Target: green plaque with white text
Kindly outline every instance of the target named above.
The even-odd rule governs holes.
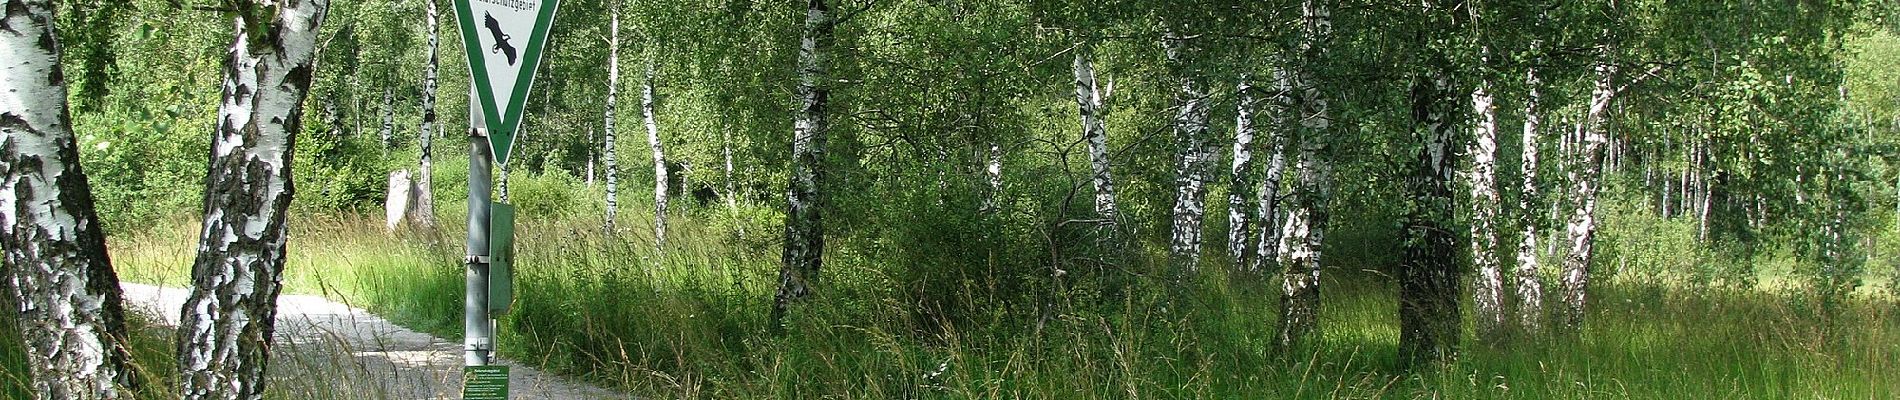
[[[509,370],[507,366],[491,365],[487,366],[467,366],[464,370],[463,400],[507,400],[509,391]]]

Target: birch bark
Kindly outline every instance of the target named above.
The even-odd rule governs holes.
[[[1537,216],[1543,210],[1537,203],[1541,199],[1537,178],[1541,122],[1542,118],[1540,107],[1542,100],[1539,89],[1542,84],[1536,73],[1536,68],[1532,67],[1526,71],[1526,85],[1528,92],[1524,109],[1524,122],[1521,143],[1521,170],[1522,184],[1518,211],[1523,215],[1522,239],[1516,249],[1515,283],[1517,306],[1516,312],[1518,323],[1526,332],[1541,332],[1543,312],[1542,300],[1544,295],[1539,260],[1537,254],[1539,237],[1542,227]]]
[[[0,21],[0,75],[0,254],[0,271],[7,271],[3,286],[14,300],[31,378],[32,394],[44,399],[104,399],[130,397],[125,391],[137,383],[129,365],[121,293],[106,250],[105,235],[94,207],[90,185],[82,169],[67,103],[68,93],[60,63],[61,50],[55,32],[55,5],[45,0],[7,0]]]
[[[616,114],[619,73],[618,57],[620,25],[620,6],[617,0],[612,6],[610,13],[610,29],[608,43],[609,50],[608,67],[609,73],[607,83],[605,105],[603,115],[603,138],[602,161],[604,169],[605,203],[603,229],[610,235],[616,232],[618,176],[616,142]]]
[[[827,111],[829,92],[827,67],[833,42],[833,18],[828,0],[807,0],[806,18],[804,22],[799,57],[799,80],[796,92],[801,105],[795,115],[792,166],[787,197],[786,237],[779,282],[771,317],[774,329],[782,329],[783,317],[790,303],[811,296],[813,282],[818,278],[821,266],[824,241],[821,209],[823,199],[819,190],[823,175],[824,148],[829,125]]]
[[[1608,108],[1616,93],[1613,83],[1616,67],[1609,63],[1600,63],[1595,67],[1596,77],[1585,119],[1581,125],[1583,129],[1572,195],[1576,204],[1565,229],[1570,252],[1565,256],[1561,278],[1562,295],[1565,306],[1563,330],[1571,332],[1578,331],[1583,321],[1589,275],[1588,267],[1592,259],[1596,229],[1595,212],[1602,171],[1605,162],[1604,147],[1608,142],[1605,119]]]
[[[432,181],[433,161],[433,141],[439,132],[438,117],[436,110],[436,90],[438,86],[439,68],[438,50],[439,46],[439,14],[436,0],[425,0],[427,6],[426,35],[426,63],[424,71],[424,79],[420,102],[422,110],[421,123],[418,136],[419,158],[418,171],[415,175],[415,183],[414,210],[410,216],[411,222],[415,227],[425,230],[433,230],[436,225],[433,203],[433,185]]]
[[[1499,257],[1496,219],[1501,202],[1496,186],[1497,118],[1494,97],[1491,93],[1491,81],[1486,77],[1470,95],[1472,110],[1476,119],[1474,126],[1474,141],[1465,149],[1470,158],[1466,175],[1471,192],[1469,243],[1474,269],[1479,273],[1474,286],[1473,297],[1476,314],[1476,329],[1480,337],[1488,337],[1496,334],[1504,319],[1503,302],[1503,279]]]
[[[1250,76],[1243,74],[1236,89],[1238,100],[1234,142],[1232,148],[1230,189],[1228,194],[1229,218],[1228,250],[1235,270],[1247,269],[1258,252],[1252,247],[1258,243],[1253,238],[1256,233],[1253,224],[1256,220],[1254,203],[1259,184],[1256,180],[1256,169],[1253,152],[1255,129],[1252,123],[1256,105]]]
[[[1193,275],[1198,269],[1202,239],[1202,224],[1205,213],[1207,170],[1214,153],[1206,136],[1207,127],[1206,92],[1200,81],[1199,68],[1186,58],[1194,56],[1186,53],[1196,50],[1187,47],[1189,39],[1171,31],[1163,40],[1168,60],[1177,69],[1178,89],[1175,95],[1176,113],[1174,121],[1175,144],[1177,149],[1175,172],[1175,196],[1172,214],[1170,257],[1175,273]]]
[[[1077,46],[1073,67],[1082,131],[1090,158],[1096,214],[1113,225],[1117,218],[1116,194],[1111,171],[1104,120],[1105,116],[1104,97],[1097,83],[1092,60],[1093,46],[1085,42]]]
[[[1305,0],[1302,5],[1302,39],[1297,49],[1299,53],[1293,87],[1298,94],[1299,143],[1300,152],[1296,167],[1298,178],[1284,227],[1280,251],[1284,265],[1279,331],[1275,340],[1279,346],[1288,347],[1304,341],[1316,329],[1320,296],[1321,250],[1329,214],[1327,209],[1331,193],[1331,166],[1327,156],[1331,132],[1328,99],[1317,80],[1316,67],[1324,59],[1331,34],[1330,8],[1324,0]]]
[[[1414,84],[1411,102],[1417,137],[1422,143],[1406,186],[1409,207],[1404,218],[1403,260],[1400,285],[1401,359],[1414,363],[1442,361],[1449,358],[1458,340],[1461,323],[1458,291],[1461,284],[1454,236],[1449,230],[1455,208],[1452,183],[1455,178],[1456,151],[1453,147],[1455,123],[1453,112],[1456,103],[1449,71],[1441,64]]]
[[[301,105],[311,82],[318,27],[329,5],[328,0],[285,0],[264,2],[236,1],[235,38],[225,63],[222,101],[213,138],[204,200],[205,216],[197,258],[192,269],[193,291],[184,306],[177,339],[180,395],[186,399],[262,399],[282,270],[285,264],[286,212],[294,193],[291,176],[295,134],[301,127]]]
[[[654,109],[655,97],[655,67],[652,61],[648,59],[642,87],[642,114],[652,154],[653,167],[655,175],[655,210],[654,223],[656,248],[663,254],[665,247],[667,232],[667,213],[669,202],[668,183],[669,173],[663,143],[659,135],[659,130]]]
[[[1297,132],[1296,117],[1299,112],[1289,66],[1282,60],[1280,65],[1275,67],[1274,76],[1275,88],[1272,103],[1272,133],[1268,136],[1269,158],[1262,176],[1256,199],[1258,223],[1254,258],[1249,270],[1264,272],[1281,264],[1279,247],[1283,233],[1280,215],[1280,200],[1282,180],[1286,165],[1285,147],[1291,136],[1289,132]]]

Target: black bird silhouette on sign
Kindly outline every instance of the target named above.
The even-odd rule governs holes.
[[[507,42],[512,38],[502,32],[498,21],[488,13],[484,13],[485,21],[485,25],[496,43],[491,49],[491,52],[500,52],[506,56],[509,65],[515,65],[517,57],[517,49]]]

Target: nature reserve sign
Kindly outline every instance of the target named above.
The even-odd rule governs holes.
[[[455,0],[455,10],[471,73],[472,87],[480,112],[482,125],[486,128],[495,164],[505,165],[510,158],[522,117],[525,100],[528,96],[558,4],[559,0]]]

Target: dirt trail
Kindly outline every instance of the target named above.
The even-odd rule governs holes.
[[[278,301],[277,332],[271,367],[270,391],[292,398],[379,399],[460,399],[461,344],[406,329],[365,311],[313,295],[281,295]],[[628,396],[543,372],[503,359],[498,364],[510,366],[511,397],[518,399],[620,399]],[[128,309],[151,315],[171,326],[178,324],[180,311],[189,294],[188,290],[131,283],[122,283]]]

